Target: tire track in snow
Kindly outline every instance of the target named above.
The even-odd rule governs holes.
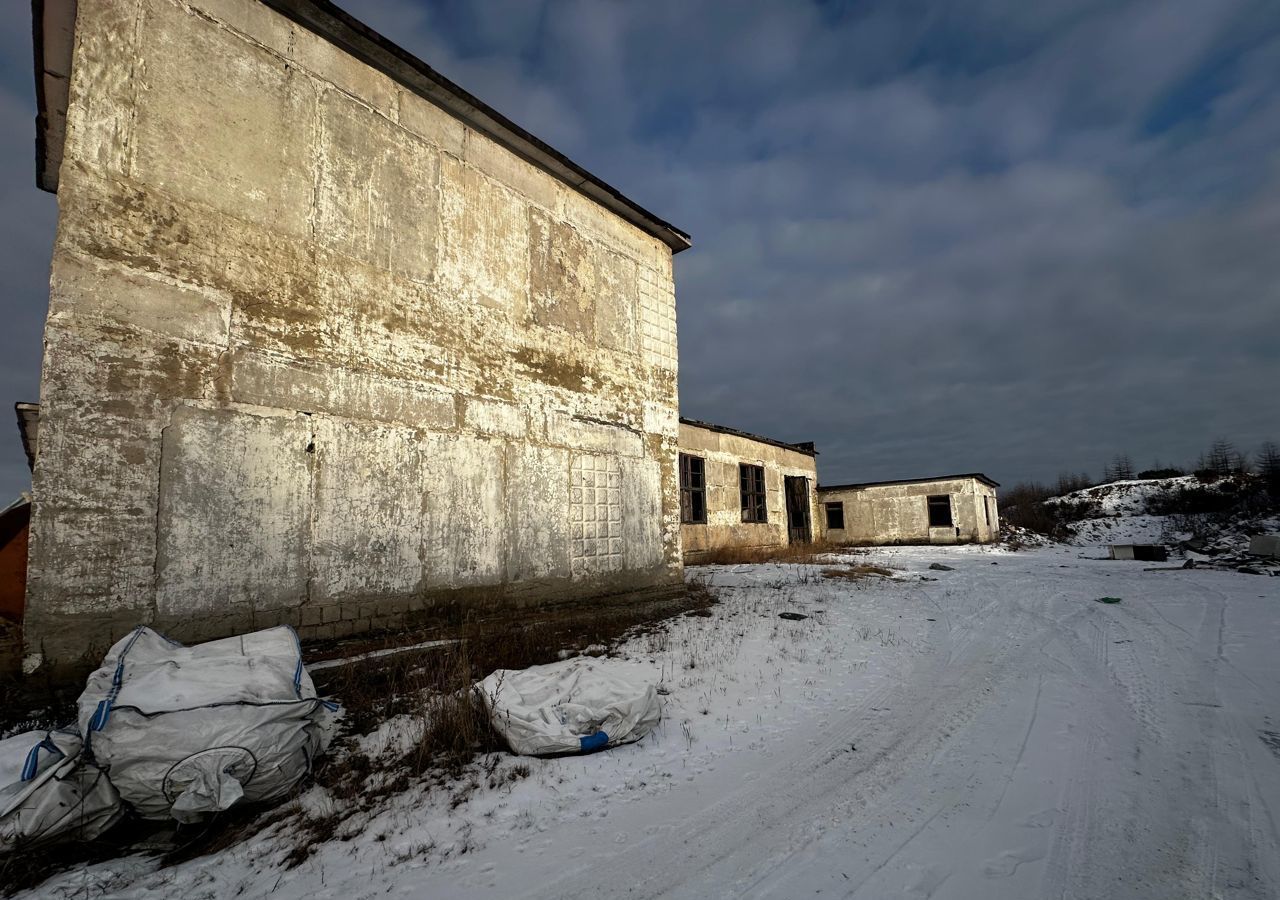
[[[1027,639],[1046,634],[1048,620],[1018,607],[1007,608],[1008,627],[993,648],[988,628],[982,627],[1001,604],[992,600],[967,613],[956,645],[949,645],[946,661],[934,661],[910,680],[884,687],[841,723],[831,738],[801,758],[794,758],[756,781],[779,785],[762,794],[740,788],[666,834],[651,837],[598,864],[609,870],[611,883],[630,883],[632,897],[655,897],[670,893],[691,897],[690,880],[702,876],[731,857],[756,861],[752,873],[732,881],[735,889],[757,887],[789,859],[802,853],[812,838],[800,837],[783,853],[770,852],[785,829],[795,835],[798,822],[808,823],[817,808],[834,812],[842,820],[873,808],[878,800],[893,790],[904,773],[928,762],[977,712],[998,696],[996,686],[1019,671],[1011,662],[1034,651]],[[525,897],[593,896],[601,887],[580,882],[593,866],[582,866]],[[830,772],[831,750],[848,744],[855,737],[874,755],[856,772]],[[963,799],[965,786],[959,785],[919,813],[925,820],[876,868],[877,872],[934,819]],[[867,746],[867,734],[876,735],[887,723],[870,713],[871,703],[908,711],[886,744]],[[916,818],[907,811],[899,819]]]

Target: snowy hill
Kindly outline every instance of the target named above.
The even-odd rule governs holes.
[[[1080,504],[1095,505],[1099,517],[1134,516],[1146,514],[1149,500],[1196,487],[1198,483],[1196,476],[1181,476],[1177,477],[1110,482],[1049,499],[1046,504],[1058,506]]]
[[[1043,502],[1063,523],[1071,545],[1100,548],[1108,544],[1139,543],[1164,544],[1174,553],[1203,563],[1258,564],[1244,554],[1251,534],[1280,531],[1280,516],[1256,476],[1240,475],[1208,480],[1189,475],[1166,478],[1110,482],[1049,499]]]

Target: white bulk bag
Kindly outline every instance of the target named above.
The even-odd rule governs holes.
[[[0,852],[9,852],[58,840],[93,840],[117,822],[123,814],[123,807],[117,793],[102,771],[83,757],[81,737],[73,731],[32,731],[0,741]]]
[[[332,736],[336,706],[318,698],[303,663],[296,633],[288,625],[189,647],[171,641],[147,627],[139,627],[110,649],[101,667],[92,674],[78,702],[79,724],[89,748],[120,794],[143,818],[191,822],[240,802],[276,801],[290,793],[307,773]]]
[[[576,658],[565,661],[518,670],[496,670],[476,686],[496,730],[503,736],[516,754],[529,755],[587,752],[641,739],[661,720],[661,705],[652,672],[622,661],[590,658]]]

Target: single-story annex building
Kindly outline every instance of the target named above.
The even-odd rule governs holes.
[[[26,668],[73,666],[143,622],[187,642],[287,623],[310,639],[392,628],[443,607],[671,597],[683,591],[677,461],[678,395],[673,256],[691,239],[326,0],[38,0],[33,4],[37,97],[37,184],[57,196],[59,213],[44,339],[24,630]]]
[[[679,428],[679,471],[681,535],[685,562],[695,563],[717,550],[732,548],[776,548],[792,543],[807,543],[814,538],[816,467],[816,451],[812,443],[793,444],[682,417]]]
[[[820,485],[817,492],[821,513],[822,537],[831,543],[857,545],[986,543],[998,539],[997,482],[979,473],[938,477],[839,485]]]

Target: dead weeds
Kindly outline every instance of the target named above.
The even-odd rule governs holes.
[[[822,541],[772,546],[746,547],[722,547],[700,553],[690,561],[689,565],[729,565],[779,563],[784,564],[817,564],[821,562],[820,558],[845,551],[845,547]]]
[[[892,570],[879,566],[867,564],[858,564],[845,568],[829,568],[822,571],[823,578],[853,581],[859,581],[871,577],[879,577],[892,578],[896,576]]]

